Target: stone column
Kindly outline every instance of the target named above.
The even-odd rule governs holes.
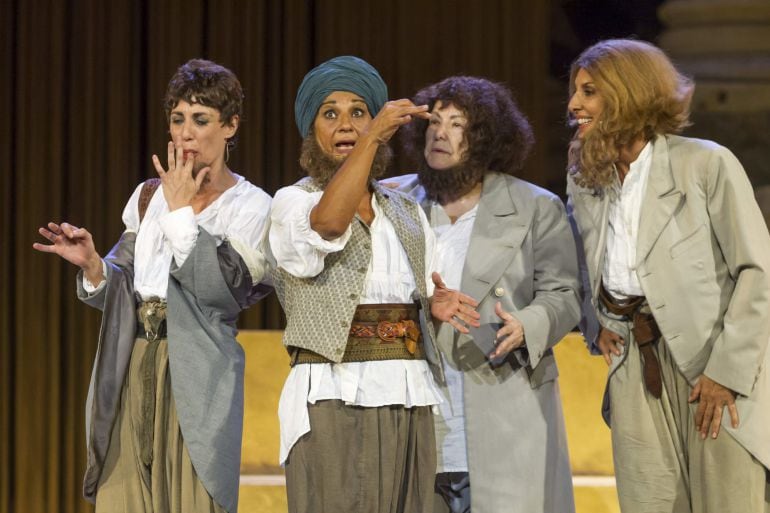
[[[659,7],[658,15],[666,27],[659,39],[659,43],[681,71],[695,78],[696,86],[692,109],[694,126],[687,130],[686,135],[711,139],[731,149],[740,159],[756,188],[770,184],[770,0],[668,0]]]

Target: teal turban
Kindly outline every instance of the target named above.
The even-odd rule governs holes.
[[[376,115],[387,100],[387,87],[377,70],[365,61],[357,57],[351,56],[340,56],[331,59],[317,66],[306,74],[298,90],[295,102],[295,118],[299,131],[303,138],[307,136],[319,109],[325,98],[334,91],[346,91],[359,95],[365,102],[372,117]]]

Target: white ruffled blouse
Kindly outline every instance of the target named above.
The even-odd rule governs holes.
[[[426,360],[387,360],[381,361],[329,364],[298,364],[292,368],[284,386],[279,403],[279,415],[281,427],[280,464],[284,464],[293,445],[301,436],[310,431],[307,404],[322,400],[337,399],[354,406],[375,407],[390,405],[402,405],[407,408],[434,405],[442,402]],[[269,237],[271,249],[279,267],[298,277],[315,277],[323,270],[326,255],[344,249],[352,232],[351,227],[338,239],[326,241],[310,227],[309,213],[320,199],[323,192],[308,192],[295,186],[289,186],[278,191],[273,202]],[[373,195],[371,203],[376,216],[370,227],[372,254],[360,298],[359,304],[411,303],[416,284],[405,251],[399,241],[392,223],[383,213]],[[420,217],[426,237],[426,275],[417,278],[426,280],[430,296],[433,289],[430,271],[436,268],[435,239],[424,212],[420,209]]]
[[[197,215],[190,206],[169,212],[161,184],[150,201],[140,230],[138,205],[142,184],[137,187],[127,203],[122,216],[127,232],[137,233],[134,254],[134,289],[143,299],[166,298],[170,266],[173,258],[177,266],[182,266],[197,242],[198,228],[203,228],[214,237],[218,245],[227,240],[244,260],[255,283],[263,280],[267,266],[264,245],[269,224],[270,196],[258,187],[252,184],[239,175],[235,175],[237,180],[236,184],[225,191],[213,202]],[[88,293],[94,293],[106,284],[104,280],[97,288],[84,279],[84,287]]]

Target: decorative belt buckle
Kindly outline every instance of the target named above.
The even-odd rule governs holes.
[[[148,302],[144,308],[142,313],[144,318],[143,325],[146,340],[153,342],[159,339],[160,326],[164,320],[160,316],[156,316],[157,312],[162,306],[161,304],[154,302]]]
[[[390,343],[394,342],[396,338],[403,335],[399,333],[399,323],[395,323],[386,321],[380,321],[377,326],[377,336],[382,340],[386,342]]]

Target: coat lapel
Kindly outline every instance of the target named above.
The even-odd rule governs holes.
[[[608,228],[609,207],[610,203],[609,194],[603,190],[598,192],[593,189],[583,188],[573,184],[574,189],[570,192],[572,209],[572,216],[577,225],[576,239],[584,251],[585,265],[588,270],[592,294],[592,300],[596,298],[603,268],[603,262],[606,251],[606,240]]]
[[[685,196],[683,191],[677,189],[670,163],[667,140],[664,136],[659,136],[655,139],[653,151],[653,158],[642,208],[638,234],[636,259],[637,265],[644,261],[663,230],[670,220]]]
[[[488,294],[490,289],[500,278],[519,249],[528,231],[533,213],[521,211],[514,202],[514,196],[509,188],[504,176],[496,173],[488,173],[485,177],[477,213],[473,228],[463,271],[461,291],[480,301]]]

